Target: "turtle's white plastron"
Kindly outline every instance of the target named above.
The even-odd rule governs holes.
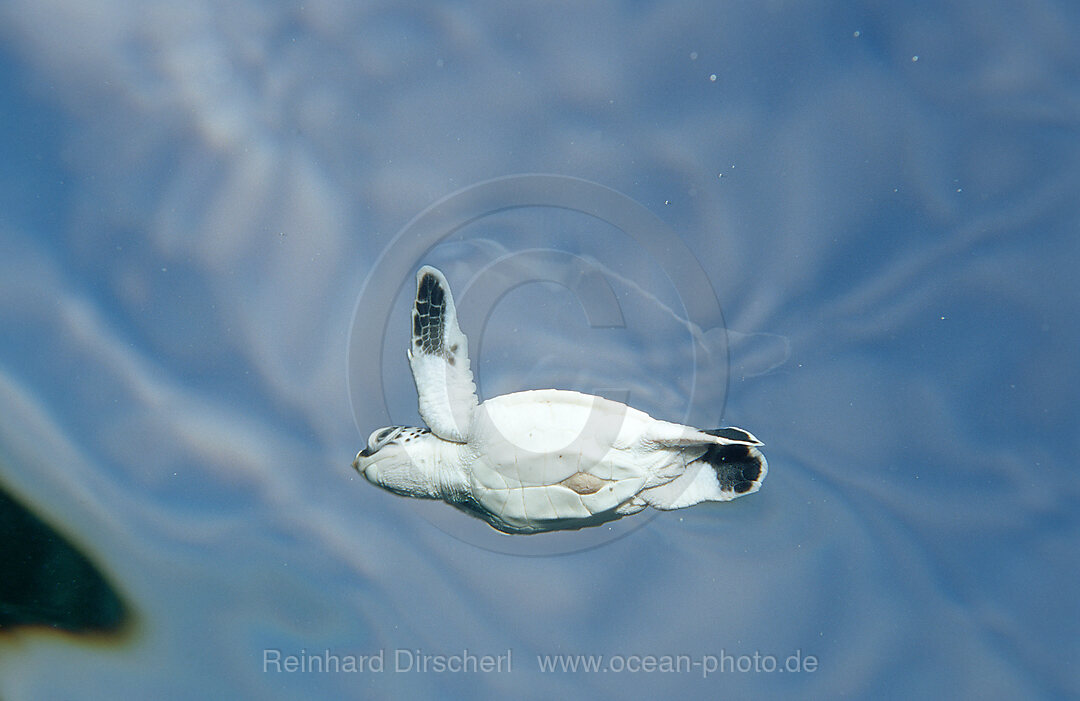
[[[389,427],[374,431],[352,464],[370,482],[399,495],[442,500],[488,522],[493,527],[506,533],[525,534],[593,526],[652,507],[663,510],[679,509],[705,501],[726,501],[757,491],[767,473],[767,462],[757,447],[763,444],[747,431],[737,428],[702,430],[660,420],[624,404],[578,392],[552,389],[515,392],[478,403],[468,356],[467,339],[459,328],[455,305],[444,275],[427,265],[418,271],[416,297],[412,312],[412,336],[408,356],[419,399],[419,413],[429,428]]]

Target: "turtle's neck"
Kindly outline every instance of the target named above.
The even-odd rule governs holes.
[[[436,456],[432,472],[432,486],[438,493],[437,497],[448,501],[459,502],[468,497],[471,493],[468,479],[463,469],[465,453],[469,450],[467,445],[442,440],[432,435],[432,439],[435,446]]]

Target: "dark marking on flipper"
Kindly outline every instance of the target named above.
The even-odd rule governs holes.
[[[702,432],[711,435],[752,445],[761,445],[749,433],[741,429],[734,427],[725,427],[727,428],[709,429],[703,429]]]
[[[422,276],[418,286],[413,315],[413,327],[414,345],[418,346],[422,353],[429,355],[449,356],[444,346],[444,329],[446,305],[445,293],[436,276],[430,273]]]
[[[722,490],[743,494],[751,490],[762,474],[762,459],[757,451],[747,445],[712,445],[700,459],[706,462],[715,470],[719,484]]]

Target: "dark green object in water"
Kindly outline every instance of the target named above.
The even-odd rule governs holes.
[[[122,631],[130,616],[127,607],[93,564],[69,542],[0,487],[0,634],[23,626],[44,627],[78,633],[112,633]]]

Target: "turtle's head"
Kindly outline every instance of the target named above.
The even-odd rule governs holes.
[[[438,439],[432,435],[428,429],[410,427],[393,426],[378,429],[371,433],[366,447],[357,454],[352,466],[370,482],[389,491],[405,496],[438,498],[443,496],[437,487],[436,470],[438,454],[436,443]]]

